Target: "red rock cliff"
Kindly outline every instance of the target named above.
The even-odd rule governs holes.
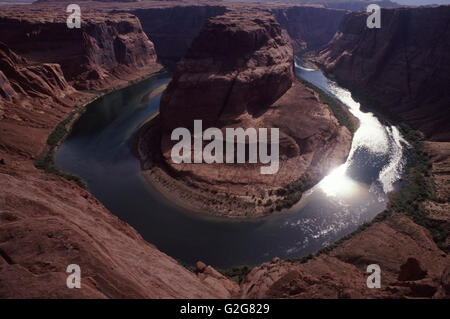
[[[144,33],[138,19],[130,14],[111,14],[103,13],[83,14],[82,25],[80,29],[68,29],[64,16],[45,13],[39,15],[27,14],[19,18],[11,17],[5,11],[0,17],[0,40],[17,53],[28,58],[32,61],[43,63],[56,63],[60,65],[66,79],[70,83],[77,89],[101,89],[107,87],[110,82],[120,79],[123,75],[150,64],[156,62],[156,56],[153,44]],[[65,11],[58,7],[55,11],[60,13]]]
[[[283,36],[279,25],[271,16],[251,13],[245,15],[238,13],[231,12],[222,16],[210,19],[200,33],[194,40],[184,59],[178,63],[174,73],[173,79],[164,93],[161,102],[161,116],[163,127],[168,131],[191,122],[195,119],[201,118],[206,126],[212,126],[227,122],[227,118],[232,118],[247,111],[253,112],[259,109],[263,109],[272,104],[291,87],[293,78],[293,60],[292,49],[288,43],[287,38]]]

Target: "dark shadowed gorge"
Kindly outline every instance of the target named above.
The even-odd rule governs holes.
[[[383,24],[381,30],[370,30],[365,27],[366,13],[352,13],[345,16],[334,38],[323,48],[317,51],[313,59],[345,86],[352,89],[356,96],[382,112],[390,114],[393,118],[405,122],[426,134],[427,137],[437,141],[447,141],[450,137],[449,123],[450,117],[450,94],[448,87],[450,80],[450,57],[447,53],[450,49],[450,6],[410,9],[382,10]]]

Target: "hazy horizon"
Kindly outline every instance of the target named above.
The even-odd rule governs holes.
[[[414,5],[418,6],[423,5],[427,5],[438,4],[436,5],[450,4],[450,0],[392,0],[390,1],[395,2],[402,5]]]
[[[450,0],[390,0],[393,2],[397,3],[401,5],[412,5],[416,6],[425,5],[431,5],[435,4],[437,5],[450,4]],[[17,3],[31,3],[37,1],[35,0],[0,0],[0,2]],[[348,2],[353,2],[353,1],[357,2],[359,0],[348,0]],[[327,2],[326,0],[320,1],[322,0],[317,0],[317,2]],[[304,2],[312,2],[310,1],[298,1],[299,3]],[[375,3],[381,0],[373,0],[374,4]],[[342,0],[342,2],[347,2],[346,0]],[[242,2],[247,2],[244,0],[242,0]],[[91,0],[94,1],[96,0]],[[366,1],[369,2],[371,1]]]

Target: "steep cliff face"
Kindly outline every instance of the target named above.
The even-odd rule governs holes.
[[[293,79],[293,54],[287,38],[283,36],[280,26],[270,15],[250,12],[246,15],[241,13],[231,12],[222,16],[210,19],[192,44],[185,57],[177,66],[173,75],[173,79],[164,93],[161,102],[161,121],[166,133],[177,127],[192,123],[188,127],[193,126],[193,120],[201,118],[205,126],[220,125],[242,113],[263,110],[274,102],[291,87]]]
[[[351,141],[349,130],[340,126],[326,105],[320,103],[314,93],[295,80],[293,74],[293,51],[288,39],[272,15],[265,10],[230,10],[220,17],[211,18],[193,42],[186,55],[177,65],[171,82],[162,96],[160,110],[160,137],[151,130],[143,131],[140,146],[140,154],[146,170],[152,169],[150,150],[156,147],[148,141],[159,139],[164,162],[174,175],[183,176],[200,187],[238,196],[244,201],[254,201],[255,193],[268,199],[272,190],[303,178],[308,181],[314,180],[329,168],[343,162],[347,156]],[[280,128],[280,157],[279,170],[273,175],[260,174],[261,164],[177,164],[172,161],[171,150],[176,142],[171,140],[172,129],[183,127],[193,130],[194,120],[202,119],[203,131],[210,127],[218,127],[225,133],[227,128]],[[229,215],[257,215],[271,208],[262,205],[261,200],[258,208],[248,204],[245,209],[231,209]],[[214,207],[214,211],[229,211],[225,200],[221,207]],[[213,210],[202,201],[199,206]]]
[[[367,29],[366,24],[367,15],[363,13],[353,13],[347,14],[333,40],[323,49],[318,51],[313,59],[328,72],[333,74],[341,84],[352,89],[352,92],[364,102],[369,102],[371,107],[378,108],[422,131],[429,137],[436,140],[446,140],[450,139],[449,120],[450,93],[448,86],[450,78],[450,5],[441,7],[388,9],[381,11],[381,29]]]
[[[181,6],[141,9],[130,11],[138,17],[142,25],[143,29],[154,44],[159,61],[170,66],[172,66],[184,56],[192,41],[198,34],[208,18],[223,14],[227,10],[225,6],[195,5],[197,6]]]
[[[272,9],[275,17],[283,29],[285,29],[289,34],[294,51],[311,50],[316,49],[328,43],[333,37],[338,28],[341,21],[346,11],[344,10],[337,10],[318,7],[298,6],[284,8]]]
[[[64,17],[43,13],[39,16],[35,15],[30,15],[18,18],[11,17],[5,12],[0,17],[0,40],[17,53],[26,57],[31,61],[42,63],[56,63],[60,65],[66,79],[71,84],[78,89],[101,89],[107,87],[109,83],[120,78],[127,73],[132,72],[156,62],[156,54],[152,43],[143,32],[139,20],[134,16],[127,14],[108,14],[104,13],[92,14],[83,14],[83,20],[81,29],[68,29]]]

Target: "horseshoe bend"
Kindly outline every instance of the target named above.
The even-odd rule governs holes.
[[[66,2],[41,0],[31,4],[0,4],[0,298],[448,298],[450,293],[448,175],[450,146],[448,126],[449,42],[449,6],[402,7],[390,1],[382,2],[380,29],[367,29],[365,5],[358,1],[339,4],[325,0],[319,4],[227,2],[130,1],[79,2],[81,27],[68,28]],[[376,264],[381,270],[381,287],[369,288],[367,266]],[[81,270],[81,288],[70,289],[67,266]],[[262,173],[269,165],[277,170]]]
[[[192,191],[182,189],[179,195],[190,198],[186,202],[209,211],[216,211],[228,216],[261,214],[274,209],[276,201],[285,197],[276,195],[278,189],[297,183],[311,185],[329,169],[344,162],[350,149],[351,135],[347,128],[340,125],[326,104],[321,103],[316,93],[294,78],[294,55],[288,37],[283,34],[281,28],[272,15],[254,10],[248,12],[230,11],[223,15],[210,19],[194,40],[183,59],[176,66],[173,77],[161,99],[160,115],[143,128],[138,146],[144,169],[151,180],[164,179],[172,194],[177,187],[168,186],[169,174],[164,174],[159,168],[163,167],[175,177],[181,176],[191,184]],[[192,129],[195,119],[201,119],[203,127],[234,128],[279,128],[279,168],[275,174],[267,175],[260,174],[260,165],[247,163],[243,165],[223,163],[183,164],[174,163],[170,154],[174,143],[171,139],[173,128],[182,127]],[[236,48],[236,52],[230,53],[229,47]],[[274,205],[266,205],[267,201],[273,201]],[[231,202],[226,198],[231,196],[235,199]]]

